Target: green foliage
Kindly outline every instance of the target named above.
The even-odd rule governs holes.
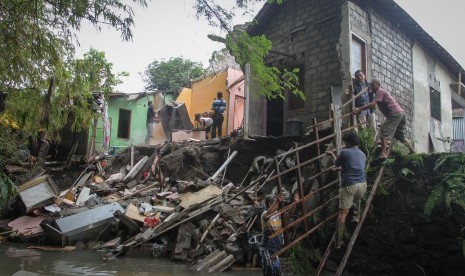
[[[407,176],[412,175],[413,177],[414,173],[414,172],[408,168],[405,168],[401,169],[401,171],[402,175]]]
[[[272,47],[271,41],[267,39],[264,35],[258,36],[251,36],[244,30],[237,29],[228,34],[226,40],[226,47],[235,58],[237,63],[244,69],[248,63],[252,73],[251,75],[255,83],[254,88],[258,93],[270,99],[280,98],[284,99],[284,92],[287,91],[305,99],[303,92],[299,90],[299,80],[298,76],[299,70],[297,67],[290,70],[285,69],[281,70],[273,66],[269,66],[265,63],[265,59]]]
[[[434,187],[425,204],[424,210],[425,214],[430,215],[434,208],[439,205],[444,204],[449,210],[452,204],[456,204],[465,209],[465,155],[460,153],[448,153],[450,154],[445,154],[438,158],[435,164],[434,173],[438,176],[438,180]]]
[[[126,1],[116,0],[67,0],[57,1],[5,0],[0,3],[0,91],[7,95],[6,113],[14,119],[23,130],[34,133],[40,129],[54,131],[62,127],[72,113],[74,117],[73,129],[83,128],[92,114],[89,110],[87,102],[90,97],[89,92],[108,92],[117,82],[111,72],[111,64],[105,61],[103,53],[92,50],[81,60],[74,59],[74,45],[76,34],[84,22],[93,25],[97,30],[102,25],[109,26],[119,31],[124,41],[133,38],[131,29],[134,25],[132,5],[146,6],[146,0],[130,0]]]
[[[166,61],[162,59],[161,61],[156,60],[149,64],[145,72],[146,89],[151,91],[158,90],[166,92],[178,92],[183,87],[189,87],[191,80],[201,76],[203,72],[203,65],[199,62],[194,62],[189,59],[185,59],[182,57],[173,57]]]
[[[16,130],[9,126],[0,125],[0,167],[2,167],[9,162],[18,163],[22,158],[20,150],[27,148],[27,142],[26,137]]]
[[[358,134],[360,138],[360,143],[359,147],[365,154],[367,158],[367,160],[369,160],[372,154],[373,150],[373,145],[376,145],[376,134],[375,132],[372,128],[366,127],[362,129],[361,129]]]
[[[206,18],[211,25],[219,27],[227,32],[226,39],[211,34],[209,38],[218,42],[224,43],[244,72],[246,64],[250,65],[252,79],[255,83],[253,91],[258,93],[270,99],[280,98],[284,99],[285,92],[293,93],[305,100],[304,93],[299,90],[298,68],[281,70],[274,66],[270,66],[266,64],[265,59],[272,47],[271,41],[267,39],[264,35],[258,36],[250,36],[242,26],[235,28],[231,28],[231,21],[235,14],[234,10],[230,10],[216,4],[214,0],[197,0],[195,7],[197,11],[197,16]],[[248,4],[259,2],[266,2],[262,0],[236,0],[236,6],[241,10],[247,10]],[[284,0],[269,0],[268,3],[274,3],[281,4]]]
[[[294,274],[299,275],[313,275],[316,273],[315,272],[309,261],[310,259],[309,255],[305,252],[299,243],[288,250],[288,259],[290,268]]]
[[[3,172],[0,172],[0,209],[6,203],[7,203],[10,197],[18,192],[17,187]]]
[[[53,76],[53,83],[49,80],[34,89],[19,89],[9,95],[6,104],[6,112],[18,125],[20,129],[28,133],[34,133],[39,130],[46,130],[51,134],[57,134],[71,119],[71,123],[72,130],[78,131],[87,128],[94,114],[92,107],[92,93],[110,93],[120,81],[118,77],[112,71],[112,63],[107,61],[103,52],[92,49],[84,55],[84,58],[61,63],[60,67],[56,67]],[[46,93],[51,88],[51,95],[49,104],[47,109],[47,100]],[[27,107],[37,107],[40,106],[44,108],[24,108]]]
[[[68,60],[73,59],[74,51],[73,41],[83,22],[89,23],[99,30],[103,24],[114,28],[120,32],[123,39],[128,40],[132,39],[131,27],[134,26],[132,5],[146,6],[146,0],[131,0],[127,1],[115,0],[73,0],[51,1],[19,0],[5,0],[0,3],[0,91],[8,94],[23,91],[34,93],[41,93],[43,89],[47,87],[49,78],[56,75],[60,75]]]
[[[389,194],[389,193],[386,189],[384,185],[379,185],[377,192],[377,195],[388,196]]]

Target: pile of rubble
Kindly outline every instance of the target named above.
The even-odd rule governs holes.
[[[260,216],[264,209],[261,203],[261,194],[270,192],[274,185],[265,188],[263,184],[270,169],[271,159],[281,147],[289,149],[294,143],[290,141],[272,141],[267,145],[240,140],[235,141],[217,139],[208,141],[188,141],[180,143],[169,143],[159,146],[129,148],[117,156],[99,156],[85,166],[79,176],[71,186],[61,191],[51,176],[46,174],[37,176],[19,187],[19,218],[2,222],[4,231],[10,231],[12,238],[35,241],[49,250],[68,250],[88,244],[102,252],[103,259],[111,259],[125,254],[136,248],[145,248],[154,255],[165,255],[175,260],[198,261],[195,269],[207,271],[223,271],[235,263],[245,264],[254,267],[259,259],[255,236],[261,233]],[[293,159],[288,159],[281,166],[294,166]],[[288,187],[288,199],[295,188]]]

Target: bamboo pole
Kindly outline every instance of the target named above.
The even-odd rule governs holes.
[[[304,197],[304,190],[303,185],[301,168],[299,166],[298,169],[298,181],[299,185],[300,199]],[[305,202],[303,201],[301,201],[302,214],[305,218],[307,213],[307,211],[306,213]],[[295,152],[297,164],[300,164],[300,161],[299,152]],[[306,220],[304,220],[304,225],[306,233],[308,230],[308,221]],[[293,195],[291,195],[291,200],[293,200]],[[297,147],[297,143],[295,143],[295,147]]]
[[[310,216],[319,211],[330,204],[331,203],[339,197],[337,195],[326,202],[320,205],[314,209],[309,212],[305,215],[296,220],[279,230],[275,232],[269,236],[270,239],[275,237],[280,234],[287,231],[290,228],[298,224],[303,220],[307,221],[306,220],[306,218]],[[308,230],[305,231],[308,232]]]
[[[271,256],[271,259],[275,258],[288,250],[302,240],[313,233],[318,230],[328,222],[337,217],[338,213],[339,212],[336,212],[322,222],[317,225],[306,233],[302,235],[291,243],[286,246]]]
[[[325,263],[326,263],[327,260],[331,253],[332,246],[335,241],[336,233],[334,233],[327,248],[319,265],[315,274],[316,276],[320,276],[321,273]]]
[[[321,188],[318,189],[312,192],[311,192],[303,198],[296,201],[279,210],[272,215],[266,216],[268,217],[283,213],[284,212],[300,203],[302,201],[308,200],[309,199],[315,195],[317,193],[327,189],[338,183],[338,180],[334,180]]]
[[[366,203],[366,205],[361,217],[360,222],[358,223],[350,240],[346,251],[342,260],[335,275],[340,276],[343,272],[346,264],[349,258],[353,248],[364,222],[367,215],[372,201],[377,191],[377,189],[380,183],[383,173],[384,173],[385,165],[383,165],[380,170],[371,191]]]

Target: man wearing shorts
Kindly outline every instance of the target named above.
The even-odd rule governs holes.
[[[345,222],[350,209],[353,205],[354,209],[354,221],[359,222],[360,206],[360,200],[365,194],[367,187],[365,172],[365,168],[366,156],[358,147],[360,140],[359,136],[353,132],[345,135],[342,139],[345,144],[345,148],[341,150],[340,155],[336,158],[335,154],[331,151],[325,152],[329,155],[332,156],[336,166],[341,168],[341,176],[342,180],[341,187],[339,191],[339,209],[336,232],[336,248],[338,249],[342,246],[343,242],[345,227]]]
[[[374,109],[377,105],[382,114],[386,117],[384,122],[380,129],[381,149],[380,159],[385,159],[388,157],[387,148],[390,140],[394,137],[406,145],[411,153],[415,153],[415,149],[405,137],[406,125],[406,116],[404,111],[397,102],[387,90],[381,88],[380,81],[374,78],[371,82],[371,89],[375,95],[373,101],[365,106],[359,107],[354,109],[352,113],[357,114],[368,109]]]

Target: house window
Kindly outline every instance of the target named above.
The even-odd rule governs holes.
[[[365,42],[361,39],[354,35],[352,35],[351,46],[351,73],[353,77],[354,75],[357,70],[362,70],[366,75],[366,53]]]
[[[301,109],[305,108],[304,107],[304,101],[300,96],[296,95],[293,93],[289,93],[289,110],[291,111]],[[297,75],[299,79],[299,84],[298,89],[304,93],[305,95],[305,73],[304,66],[299,66],[299,71]]]
[[[130,133],[131,115],[131,110],[120,109],[119,111],[118,130],[118,138],[127,139],[131,138],[130,137]]]
[[[441,106],[440,93],[436,90],[432,88],[430,88],[430,107],[431,117],[437,120],[441,121]]]

